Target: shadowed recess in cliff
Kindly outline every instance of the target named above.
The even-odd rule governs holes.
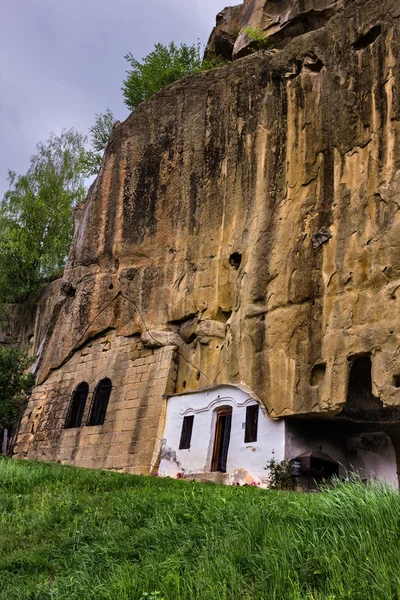
[[[375,42],[382,32],[382,25],[377,25],[372,28],[365,34],[360,37],[357,41],[353,43],[353,47],[358,51],[365,49],[371,45]]]
[[[350,420],[365,422],[388,422],[400,421],[400,408],[396,407],[390,407],[384,408],[382,401],[372,393],[372,368],[371,355],[350,357],[350,372],[346,405],[342,412],[339,416],[344,417]]]

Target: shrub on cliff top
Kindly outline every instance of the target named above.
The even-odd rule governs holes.
[[[127,71],[127,77],[122,88],[125,104],[132,110],[143,101],[149,98],[157,92],[173,82],[181,79],[191,74],[202,70],[202,62],[200,44],[194,44],[190,46],[182,43],[179,47],[172,41],[168,46],[159,43],[155,45],[154,50],[145,57],[140,62],[133,57],[132,53],[128,53],[124,58],[129,62],[131,69]]]

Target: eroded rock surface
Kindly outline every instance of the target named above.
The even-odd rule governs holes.
[[[224,67],[203,73],[171,86],[141,105],[113,131],[102,170],[78,216],[78,222],[55,315],[54,323],[40,367],[39,383],[50,384],[91,340],[112,330],[113,339],[143,340],[151,347],[172,343],[177,350],[178,370],[175,391],[194,390],[216,383],[243,383],[256,393],[273,417],[297,414],[337,415],[346,403],[350,364],[356,355],[371,355],[372,393],[384,408],[400,404],[400,62],[400,6],[397,0],[328,1],[254,0],[229,11],[235,26],[260,25],[275,41],[275,50],[253,54]],[[246,44],[239,35],[233,52],[238,56]]]
[[[319,29],[325,26],[331,18],[346,6],[351,4],[356,0],[245,0],[243,4],[223,10],[217,17],[216,26],[212,33],[206,49],[206,57],[211,58],[219,56],[229,60],[235,59],[244,56],[255,49],[254,41],[246,32],[249,28],[258,30],[267,36],[272,48],[281,48],[287,45],[294,38]]]

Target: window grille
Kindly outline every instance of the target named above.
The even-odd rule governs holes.
[[[81,382],[73,392],[72,396],[65,425],[65,428],[76,428],[81,426],[87,398],[89,391],[89,385],[85,382]]]
[[[97,425],[101,425],[104,423],[108,405],[109,400],[112,388],[112,383],[109,378],[105,378],[98,383],[95,390],[94,396],[89,419],[88,425],[92,426]]]
[[[185,416],[183,420],[179,449],[189,449],[191,445],[191,440],[193,427],[194,417],[193,415],[191,416]]]

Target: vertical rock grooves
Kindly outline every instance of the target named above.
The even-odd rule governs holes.
[[[222,29],[231,36],[230,27],[259,26],[277,38],[275,48],[247,56],[224,67],[194,76],[167,88],[137,108],[126,121],[114,129],[101,172],[77,218],[75,235],[64,277],[76,294],[55,298],[57,308],[40,365],[39,382],[45,382],[51,372],[67,369],[70,355],[103,332],[112,330],[118,338],[141,337],[155,347],[173,342],[178,348],[177,390],[197,389],[212,383],[243,382],[261,398],[272,416],[318,413],[338,414],[347,398],[348,356],[369,353],[373,364],[373,393],[386,407],[400,403],[399,388],[391,384],[400,371],[400,243],[399,111],[400,67],[396,58],[400,50],[400,11],[397,0],[307,1],[282,0],[271,2],[253,0],[222,14],[208,49],[215,54],[215,37]],[[311,385],[315,365],[323,365],[323,376],[317,385]],[[240,35],[235,42],[236,57],[247,47]]]

